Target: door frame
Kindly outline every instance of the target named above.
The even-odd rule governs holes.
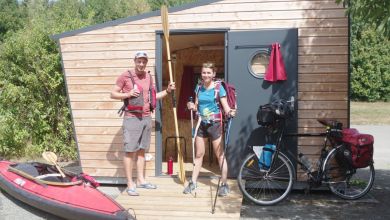
[[[158,101],[155,111],[155,176],[159,176],[162,175],[162,159],[163,153],[162,149],[163,145],[162,134],[162,110],[161,101]],[[164,39],[162,30],[158,30],[154,33],[156,33],[155,67],[155,83],[157,91],[161,91],[162,87],[162,72],[163,62],[162,64],[163,53],[167,53],[163,49]],[[214,28],[208,29],[177,29],[169,30],[170,35],[184,35],[199,34],[222,33],[225,35],[225,45],[224,52],[225,60],[224,66],[225,70],[224,74],[225,80],[227,76],[227,44],[226,46],[227,38],[227,34],[230,28]]]

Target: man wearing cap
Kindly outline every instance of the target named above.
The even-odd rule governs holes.
[[[136,190],[136,188],[156,189],[158,187],[151,183],[146,182],[144,175],[145,161],[145,153],[149,148],[150,144],[152,127],[149,94],[149,87],[152,85],[155,89],[155,85],[152,83],[152,78],[150,74],[146,69],[148,58],[147,53],[143,51],[139,51],[135,53],[134,62],[136,68],[123,73],[117,78],[115,86],[111,93],[111,98],[123,100],[133,98],[131,99],[143,98],[143,106],[140,111],[125,111],[123,123],[123,135],[125,156],[124,157],[124,164],[127,180],[127,193],[131,196],[138,196],[139,194]],[[175,83],[170,83],[166,89],[156,94],[156,99],[160,99],[166,96],[175,89]],[[137,179],[134,183],[132,177],[133,164],[136,160]]]

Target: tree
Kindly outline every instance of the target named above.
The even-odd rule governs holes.
[[[352,0],[354,1],[346,0],[336,0],[337,4],[342,2],[348,6],[348,11],[352,17],[360,17],[365,24],[374,24],[375,28],[379,33],[383,33],[387,38],[390,38],[390,0]]]
[[[112,0],[108,1],[96,0],[85,0],[85,6],[87,10],[86,12],[92,14],[94,23],[101,23],[138,14],[151,10],[149,6],[144,0]]]
[[[87,0],[59,0],[55,1],[47,0],[22,1],[18,0],[0,0],[1,6],[14,7],[10,10],[0,10],[7,19],[1,22],[6,29],[0,52],[0,155],[10,157],[31,156],[38,155],[45,150],[50,150],[68,158],[75,158],[77,153],[74,142],[70,114],[58,48],[56,44],[49,36],[82,28],[94,24],[125,17],[149,10],[149,6],[142,0],[115,0],[109,1]],[[24,9],[23,14],[19,16],[24,19],[19,26],[12,26],[10,22],[17,18],[14,12],[23,5]]]
[[[45,150],[50,150],[70,158],[76,158],[76,150],[73,138],[70,116],[59,54],[56,43],[49,36],[69,30],[77,29],[91,24],[91,19],[83,14],[84,6],[79,0],[68,0],[53,2],[42,0],[26,2],[28,22],[24,27],[5,37],[0,54],[0,143],[1,155],[11,157],[38,154]]]
[[[168,6],[178,6],[187,3],[195,2],[197,0],[148,0],[148,2],[150,6],[152,11],[158,10],[160,9],[162,4],[166,4]]]
[[[5,34],[10,31],[15,31],[23,27],[23,25],[26,21],[26,11],[25,13],[26,8],[24,4],[21,2],[19,4],[17,0],[0,0],[0,42],[2,42]]]
[[[387,55],[390,54],[389,26],[390,18],[389,12],[390,1],[381,1],[356,0],[349,3],[348,10],[350,12],[351,26],[351,84],[351,99],[358,101],[377,101],[381,100],[386,101],[390,100],[390,57]],[[342,2],[340,0],[336,2]]]
[[[352,36],[351,45],[351,65],[352,69],[351,78],[351,97],[353,100],[364,101],[376,101],[381,100],[386,101],[390,101],[390,41],[382,34],[378,34],[373,26],[365,26],[363,30],[359,30],[359,36],[355,35]],[[356,27],[355,27],[353,32],[357,32]]]
[[[2,156],[12,157],[38,154],[44,150],[51,150],[71,158],[76,157],[76,151],[72,135],[72,130],[69,110],[66,97],[65,88],[59,53],[55,42],[49,37],[54,34],[83,27],[92,23],[90,17],[84,13],[85,8],[81,1],[74,0],[52,1],[41,0],[29,1],[22,1],[0,0],[2,4],[1,11],[4,18],[1,22],[3,28],[2,43],[0,53],[0,152]],[[18,16],[26,19],[18,20]],[[17,11],[22,7],[24,11]]]

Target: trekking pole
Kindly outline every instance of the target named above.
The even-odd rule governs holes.
[[[195,127],[194,126],[194,120],[193,115],[194,113],[192,109],[191,110],[191,121],[192,137],[192,149],[193,163],[194,167],[195,165],[195,161],[194,163],[195,155],[195,138],[200,125],[201,119],[199,115],[198,121]],[[193,97],[190,97],[188,101],[193,103]]]
[[[201,118],[199,115],[198,121],[195,127],[194,126],[193,110],[191,108],[191,120],[192,138],[192,147],[193,165],[193,170],[195,166],[195,137],[200,125],[201,119]],[[189,102],[194,103],[193,101],[193,97],[190,97],[189,100]],[[193,196],[196,198],[196,193],[195,191]],[[191,193],[192,195],[192,192]]]
[[[190,111],[191,117],[191,124],[192,140],[192,152],[193,166],[195,166],[195,161],[194,163],[195,157],[195,131],[194,127],[193,114],[193,110],[191,107],[191,113]],[[189,102],[194,103],[193,101],[193,97],[190,97],[189,100]]]
[[[224,146],[225,144],[224,150],[224,154],[221,169],[221,176],[219,178],[217,188],[215,195],[214,202],[212,208],[212,214],[216,213],[215,212],[215,208],[218,194],[218,191],[220,187],[220,183],[222,175],[224,163],[226,155],[226,151],[228,146],[229,140],[230,129],[232,121],[232,118],[229,118],[227,124],[227,128],[225,130],[225,137]]]

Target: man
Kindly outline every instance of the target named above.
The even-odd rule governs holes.
[[[111,93],[111,98],[124,100],[129,99],[143,99],[143,106],[136,109],[139,111],[131,110],[137,108],[126,108],[123,123],[123,129],[124,149],[125,153],[124,160],[124,164],[127,180],[127,193],[131,196],[138,196],[139,194],[136,190],[136,188],[156,189],[158,187],[151,183],[146,182],[144,175],[145,161],[145,151],[149,150],[152,129],[149,90],[150,85],[154,88],[151,76],[146,69],[148,58],[147,53],[143,51],[139,51],[135,53],[134,61],[135,65],[134,70],[127,71],[121,74],[117,79],[116,84]],[[175,89],[175,83],[170,83],[166,89],[156,94],[156,99],[160,99],[166,96]],[[132,175],[133,165],[136,160],[137,180],[133,183]]]

